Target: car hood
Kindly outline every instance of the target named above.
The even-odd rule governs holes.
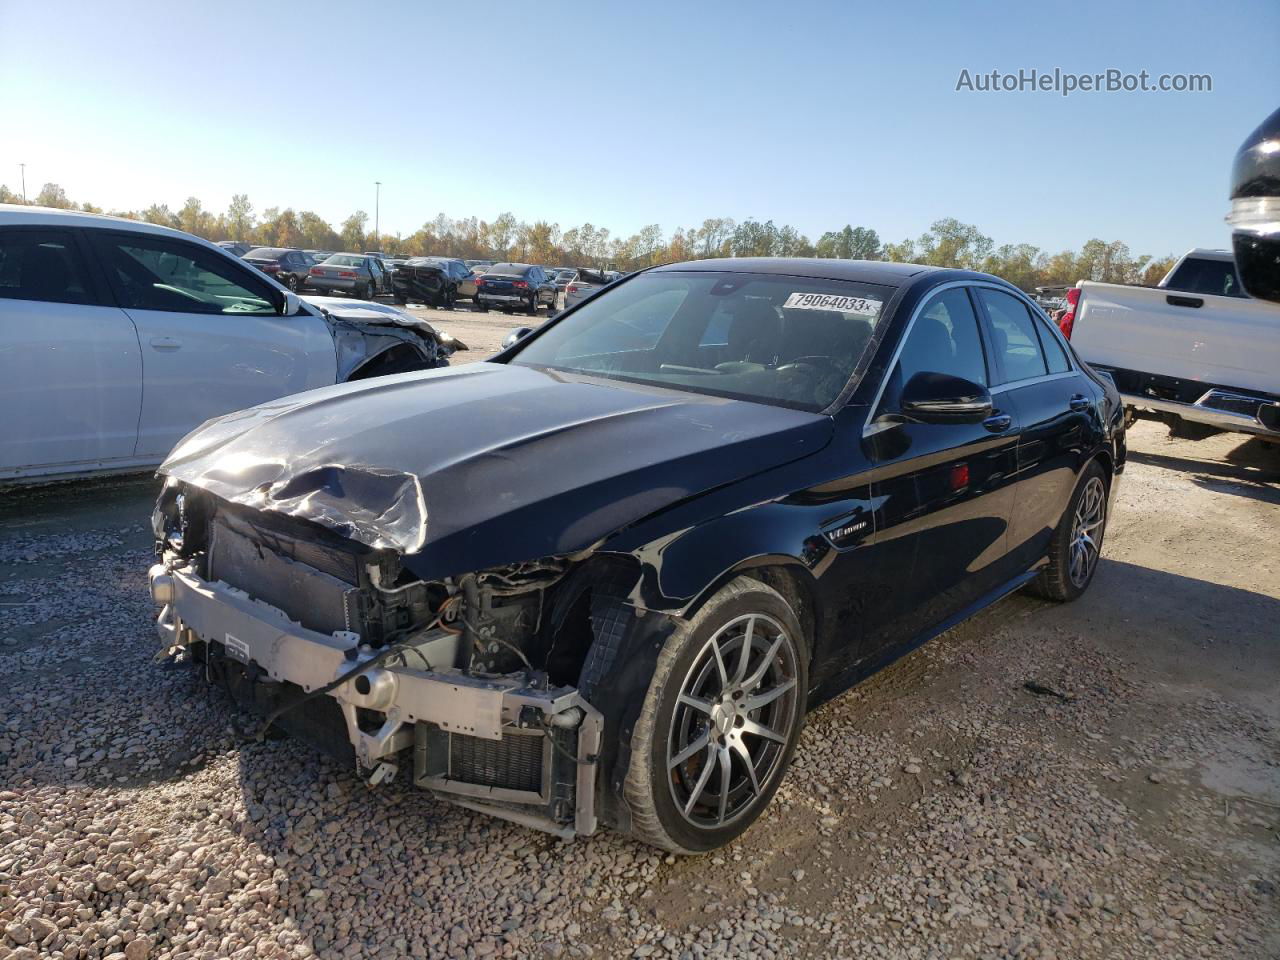
[[[514,365],[479,363],[309,391],[211,420],[183,440],[160,468],[161,474],[204,489],[227,501],[306,519],[371,547],[397,550],[414,573],[430,579],[548,556],[572,554],[594,547],[613,532],[681,500],[817,452],[829,442],[833,428],[829,417],[770,406]]]

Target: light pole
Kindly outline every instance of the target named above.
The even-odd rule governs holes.
[[[23,203],[27,204],[27,199],[25,187],[25,163],[20,163],[21,185],[23,199]]]
[[[381,181],[375,182],[376,191],[375,196],[375,239],[380,235],[379,222],[380,200],[380,193]]]

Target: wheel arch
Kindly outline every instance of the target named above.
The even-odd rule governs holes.
[[[398,343],[388,347],[363,361],[348,374],[345,380],[351,382],[418,369],[423,369],[433,365],[420,349],[410,343]]]
[[[777,591],[792,609],[806,634],[809,658],[811,664],[818,646],[817,639],[823,620],[816,580],[809,568],[797,557],[779,554],[765,554],[748,558],[728,568],[710,582],[683,611],[682,616],[689,620],[726,585],[739,577],[754,579]]]
[[[1094,452],[1094,454],[1086,460],[1081,469],[1081,474],[1088,468],[1089,464],[1095,462],[1099,463],[1105,471],[1108,488],[1112,485],[1115,474],[1115,458],[1112,452],[1104,447]]]

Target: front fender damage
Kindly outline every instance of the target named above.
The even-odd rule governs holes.
[[[429,369],[447,365],[449,357],[456,351],[468,349],[465,344],[448,334],[438,330],[430,323],[395,306],[369,301],[349,301],[333,297],[309,297],[306,302],[318,309],[328,324],[334,339],[337,356],[337,380],[344,383],[372,359],[397,348],[409,348],[420,357],[420,366],[406,365],[401,372],[413,369]]]
[[[600,823],[626,830],[631,820],[621,790],[630,761],[630,739],[660,648],[679,621],[632,604],[640,572],[633,558],[596,550],[432,581],[418,580],[401,565],[398,551],[353,543],[296,520],[219,499],[199,489],[170,483],[154,521],[162,560],[152,570],[152,597],[161,608],[157,624],[165,653],[198,663],[207,678],[224,687],[239,703],[272,724],[352,764],[374,785],[407,770],[414,785],[456,804],[567,837],[593,833]],[[312,518],[324,490],[294,488],[276,494],[309,498]]]
[[[447,349],[437,337],[428,332],[405,326],[349,320],[330,316],[328,320],[334,340],[337,359],[337,381],[345,382],[372,360],[389,350],[408,348],[418,356],[420,364],[416,369],[430,369],[447,364],[451,350]],[[401,373],[414,368],[410,365]]]

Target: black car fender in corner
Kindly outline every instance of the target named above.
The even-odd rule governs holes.
[[[656,661],[665,643],[681,624],[679,617],[635,607],[627,599],[593,590],[590,614],[594,639],[585,659],[579,681],[580,694],[603,715],[604,727],[596,780],[596,813],[603,824],[615,830],[629,831],[632,813],[625,802],[623,786],[630,765],[632,735],[656,668]]]

